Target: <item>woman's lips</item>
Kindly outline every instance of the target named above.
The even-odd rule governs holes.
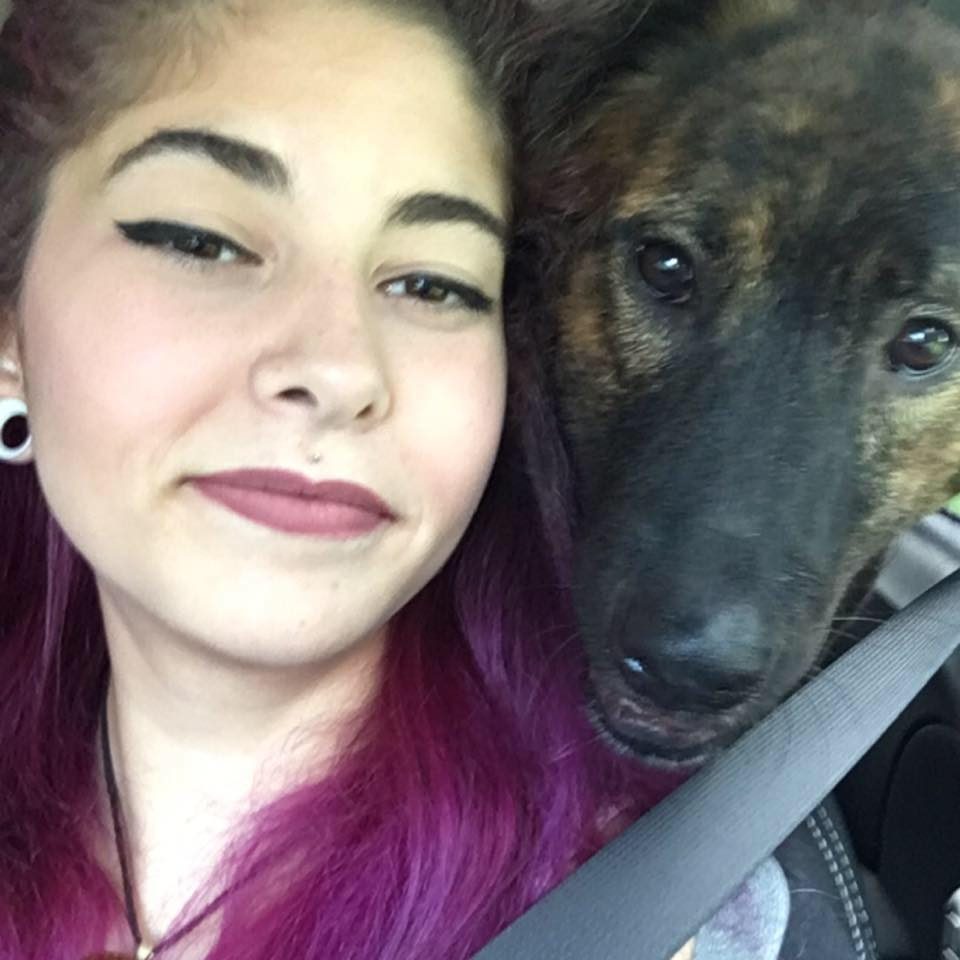
[[[372,491],[362,486],[342,481],[314,482],[290,471],[258,470],[231,471],[189,478],[191,485],[203,495],[251,521],[282,532],[339,539],[350,539],[368,534],[379,527],[395,521],[396,517],[390,507]]]

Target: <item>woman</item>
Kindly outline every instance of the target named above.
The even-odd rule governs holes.
[[[181,958],[466,958],[600,843],[605,811],[649,805],[658,790],[599,748],[580,712],[579,663],[548,550],[503,427],[508,381],[500,303],[511,174],[501,106],[510,80],[500,65],[514,11],[506,0],[364,0],[21,0],[5,29],[0,135],[2,517],[0,624],[0,959],[71,960],[100,953]],[[513,389],[531,417],[538,405],[519,357]]]

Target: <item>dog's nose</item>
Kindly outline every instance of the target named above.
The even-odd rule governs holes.
[[[771,659],[771,652],[757,612],[749,604],[734,604],[708,616],[670,623],[655,617],[625,627],[627,634],[621,643],[621,670],[631,689],[664,707],[705,711],[732,706],[742,701],[761,686]]]

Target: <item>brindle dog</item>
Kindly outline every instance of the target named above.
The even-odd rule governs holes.
[[[698,27],[650,54],[649,37],[593,36],[607,75],[565,87],[575,97],[573,135],[558,156],[557,140],[540,135],[529,156],[535,222],[549,235],[548,297],[556,326],[552,371],[560,417],[576,474],[575,597],[603,724],[619,744],[667,764],[695,764],[757,720],[806,676],[820,653],[839,603],[854,576],[901,531],[960,488],[960,30],[919,4],[816,0],[732,0],[711,5]],[[570,57],[555,76],[577,70]]]

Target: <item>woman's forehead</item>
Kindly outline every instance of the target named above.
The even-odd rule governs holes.
[[[504,215],[503,162],[499,134],[491,116],[477,104],[469,74],[454,49],[434,31],[385,15],[367,5],[304,7],[281,4],[244,29],[229,30],[194,70],[120,113],[84,152],[105,172],[124,154],[162,129],[211,129],[249,142],[282,159],[296,192],[298,181],[324,181],[334,166],[362,177],[397,179],[399,191],[415,186],[402,180],[436,180],[435,186],[467,193]]]

